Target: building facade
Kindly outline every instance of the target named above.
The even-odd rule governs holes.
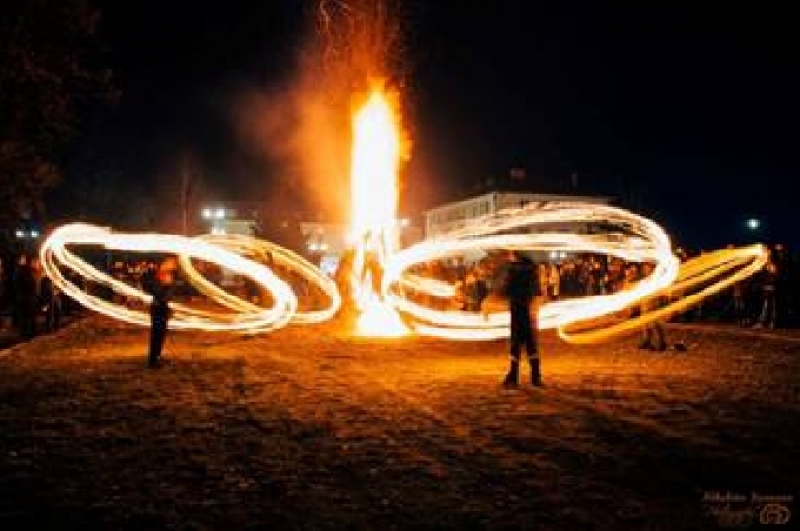
[[[463,200],[445,204],[429,210],[425,214],[425,238],[430,239],[465,227],[483,217],[494,214],[508,208],[520,208],[535,202],[581,202],[593,204],[610,204],[614,198],[602,196],[569,195],[514,192],[501,192],[497,191],[483,194]]]

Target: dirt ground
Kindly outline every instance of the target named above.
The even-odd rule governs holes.
[[[747,333],[729,329],[672,327],[669,334],[688,343],[688,352],[653,353],[636,350],[634,338],[598,346],[573,347],[546,333],[542,339],[545,389],[500,390],[498,384],[506,368],[505,342],[463,343],[420,338],[386,340],[354,338],[332,325],[287,328],[266,336],[172,333],[167,341],[168,366],[153,371],[144,367],[147,331],[92,316],[54,334],[0,352],[0,528],[223,529],[689,529],[726,527],[725,506],[709,501],[709,493],[796,496],[800,482],[800,337],[786,332]]]

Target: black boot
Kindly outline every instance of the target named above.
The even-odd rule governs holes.
[[[539,358],[530,358],[531,372],[531,384],[536,387],[542,387],[543,385],[541,377],[540,366],[540,362]]]
[[[509,371],[503,381],[502,386],[508,388],[514,388],[518,387],[519,383],[519,361],[512,361],[510,367]]]

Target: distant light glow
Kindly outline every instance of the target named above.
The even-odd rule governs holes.
[[[756,218],[749,218],[746,223],[749,230],[756,230],[760,228],[761,224],[760,220]]]

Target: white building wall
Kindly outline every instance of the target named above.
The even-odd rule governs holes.
[[[464,227],[487,215],[494,214],[501,210],[511,208],[520,208],[532,202],[582,202],[594,204],[609,204],[612,199],[604,196],[584,196],[549,194],[503,192],[493,192],[464,200],[443,205],[427,211],[425,215],[425,236],[427,240]]]
[[[253,236],[255,232],[255,221],[247,219],[222,219],[212,221],[210,225],[210,233],[215,234],[242,235]]]
[[[465,200],[447,204],[427,211],[425,215],[426,233],[426,238],[434,237],[464,227],[470,222],[487,215],[494,213],[495,209],[496,193],[489,193]]]

